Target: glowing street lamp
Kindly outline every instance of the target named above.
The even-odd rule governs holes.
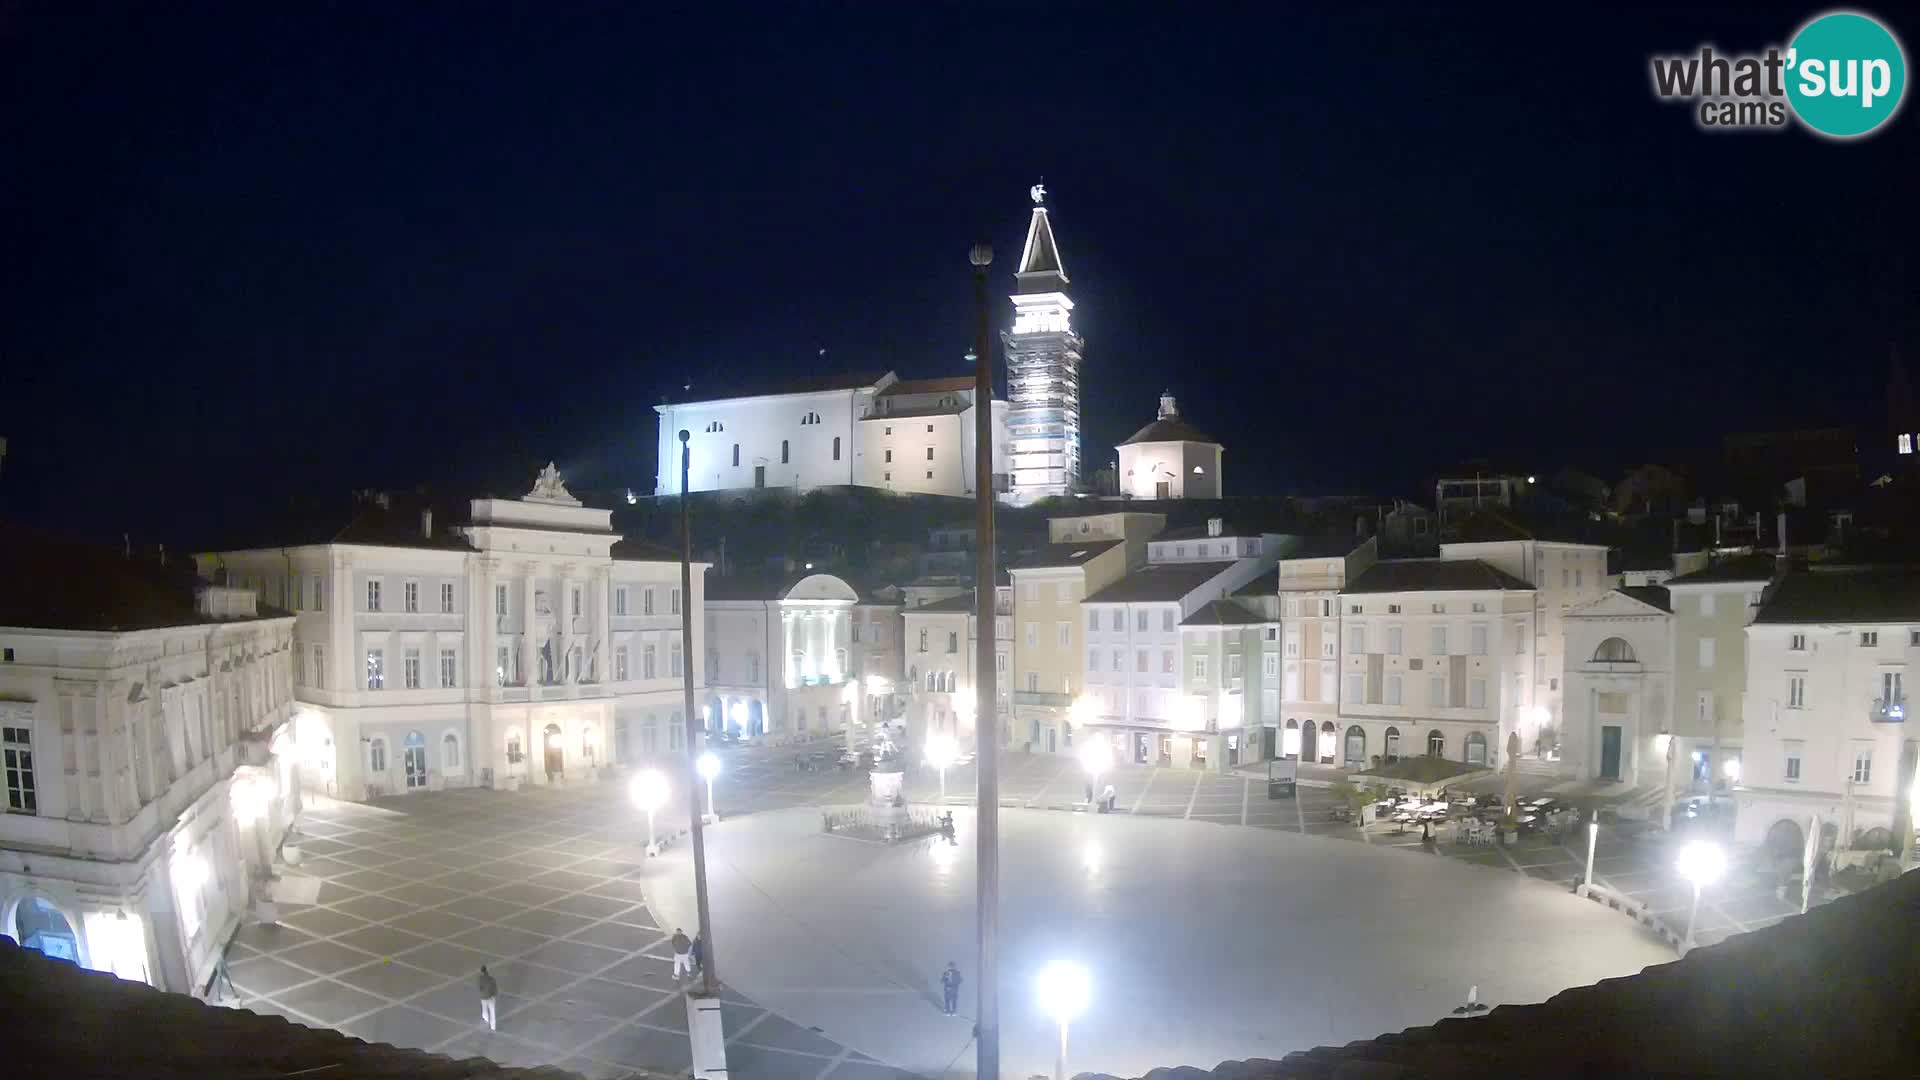
[[[714,798],[714,782],[721,771],[723,765],[717,755],[709,751],[701,754],[696,762],[696,768],[700,776],[707,782],[707,813],[705,817],[710,824],[718,821],[717,807]]]
[[[669,786],[666,776],[657,769],[648,769],[637,774],[629,784],[629,795],[635,806],[645,812],[648,822],[648,842],[646,853],[650,858],[660,853],[655,830],[655,816],[659,808],[664,805],[669,795]]]
[[[1693,884],[1693,897],[1682,949],[1690,951],[1694,943],[1694,927],[1703,888],[1717,881],[1726,869],[1725,853],[1715,844],[1699,841],[1687,844],[1679,854],[1677,865],[1680,873]]]
[[[959,759],[959,748],[956,740],[952,735],[942,732],[928,737],[924,753],[926,762],[938,771],[940,786],[940,797],[943,802],[947,796],[945,781],[945,771]]]
[[[1059,1030],[1059,1043],[1055,1069],[1055,1080],[1065,1080],[1069,1023],[1084,1012],[1090,999],[1090,979],[1084,968],[1074,964],[1056,962],[1041,971],[1037,979],[1037,996],[1041,1010],[1057,1023]]]
[[[1111,742],[1105,736],[1084,739],[1076,754],[1088,775],[1089,804],[1097,798],[1100,777],[1113,766],[1113,751]]]

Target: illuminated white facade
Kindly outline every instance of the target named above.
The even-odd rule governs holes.
[[[976,745],[978,703],[977,696],[978,618],[974,612],[975,594],[969,591],[903,612],[906,641],[908,703],[906,715],[910,744],[923,746],[929,733],[944,733],[954,737],[965,752],[972,752]],[[1013,589],[1003,585],[996,592],[996,715],[1004,720],[1012,713]]]
[[[204,572],[247,582],[294,615],[296,730],[309,790],[348,800],[470,786],[513,788],[590,780],[608,767],[678,754],[684,746],[683,665],[701,682],[704,563],[693,567],[692,646],[682,641],[680,574],[676,554],[625,542],[611,530],[610,511],[581,506],[551,468],[526,498],[472,500],[467,522],[452,526],[378,498],[329,542],[199,555]]]
[[[882,672],[857,673],[853,630],[856,608],[862,608],[862,631],[877,624],[851,585],[832,574],[808,574],[790,583],[767,584],[716,579],[706,602],[708,677],[703,709],[708,723],[744,736],[838,733],[874,718],[870,710],[881,707],[896,688],[896,678]],[[888,615],[878,622],[888,637],[899,633]]]
[[[681,429],[689,432],[688,488],[693,491],[780,489],[804,491],[819,487],[860,486],[906,494],[971,496],[974,491],[976,417],[972,376],[903,381],[890,372],[794,380],[784,391],[657,405],[659,470],[655,490],[660,496],[680,493]],[[990,402],[996,486],[1005,488],[1007,403]]]
[[[1011,491],[1013,501],[1021,504],[1073,492],[1080,478],[1080,371],[1084,341],[1072,329],[1073,302],[1065,291],[1069,281],[1056,245],[1044,201],[1045,188],[1037,184],[1030,192],[1035,203],[1016,276],[1017,288],[1012,297],[1015,321],[1004,339],[1008,382]]]
[[[31,948],[166,990],[192,994],[205,988],[224,944],[263,889],[262,878],[300,807],[297,767],[289,733],[292,618],[257,615],[253,593],[208,588],[198,610],[175,624],[131,631],[0,626],[0,751],[5,757],[5,812],[0,814],[0,932]]]
[[[1174,396],[1169,391],[1161,395],[1157,418],[1117,447],[1120,493],[1138,499],[1214,499],[1223,496],[1222,446],[1181,419]]]

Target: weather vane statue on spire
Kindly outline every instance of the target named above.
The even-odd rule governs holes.
[[[1042,204],[1047,193],[1044,183],[1044,177],[1041,182],[1034,185],[1030,188],[1030,197],[1035,204]]]

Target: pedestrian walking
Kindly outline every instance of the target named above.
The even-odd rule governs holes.
[[[1108,813],[1113,813],[1117,799],[1117,794],[1113,785],[1110,784],[1105,787],[1102,798]]]
[[[497,1015],[496,1010],[498,990],[497,983],[484,964],[479,969],[477,980],[477,988],[480,1000],[482,1020],[490,1030],[497,1030]]]
[[[956,1013],[960,986],[963,980],[955,964],[950,961],[940,978],[943,994],[944,1013],[950,1016]]]
[[[691,971],[696,971],[704,974],[704,943],[702,938],[697,932],[691,943],[690,953],[692,966]]]
[[[222,951],[216,963],[214,974],[209,986],[209,997],[219,993],[223,983],[225,987],[225,995],[237,1000],[241,996],[232,981],[228,965],[228,959],[232,944],[230,940],[228,944]]]
[[[693,944],[681,928],[676,927],[671,943],[674,956],[673,965],[673,976],[676,980],[682,977],[683,973],[690,976],[693,968],[691,955]]]

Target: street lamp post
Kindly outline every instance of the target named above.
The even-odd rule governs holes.
[[[1598,811],[1594,810],[1588,826],[1588,847],[1583,884],[1590,888],[1592,883],[1595,852],[1597,841],[1598,819]]]
[[[1724,852],[1716,845],[1708,842],[1698,841],[1686,845],[1678,855],[1678,868],[1681,874],[1690,881],[1693,887],[1693,897],[1683,943],[1682,955],[1694,946],[1694,929],[1703,888],[1717,880],[1725,870],[1726,860]]]
[[[987,716],[976,719],[977,803],[977,941],[978,955],[976,1053],[976,1076],[981,1080],[1000,1080],[997,955],[998,879],[998,797],[997,768],[998,730],[996,672],[996,594],[992,409],[986,406],[993,400],[993,354],[987,300],[987,274],[993,255],[990,244],[975,243],[970,252],[974,289],[976,322],[974,402],[975,426],[974,490],[976,519],[975,612],[978,630],[974,680],[977,708]],[[978,737],[983,726],[991,733],[987,738]]]
[[[648,841],[646,853],[649,857],[658,856],[659,850],[655,827],[655,815],[668,796],[669,786],[665,775],[656,769],[647,769],[636,775],[629,785],[629,794],[633,803],[646,814],[648,825]]]
[[[707,822],[716,824],[719,819],[714,794],[714,782],[721,771],[722,764],[717,755],[709,751],[701,754],[696,763],[699,775],[706,781],[707,795]]]
[[[1042,970],[1037,980],[1038,997],[1041,1009],[1058,1024],[1059,1040],[1054,1074],[1055,1080],[1065,1080],[1067,1073],[1068,1030],[1070,1022],[1084,1012],[1090,996],[1090,981],[1086,971],[1077,965],[1057,962]]]
[[[690,431],[682,429],[677,433],[681,446],[680,494],[681,554],[681,636],[689,651],[683,667],[683,695],[687,753],[692,756],[704,744],[705,732],[695,713],[694,665],[691,649],[695,640],[692,616],[695,603],[692,587],[689,477],[690,471]],[[698,805],[699,794],[690,784],[689,797],[692,804],[691,841],[693,859],[698,926],[702,942],[702,996],[712,998],[716,991],[716,945],[712,931],[708,893],[703,826]]]
[[[1103,736],[1085,737],[1078,753],[1081,763],[1088,775],[1089,806],[1098,799],[1100,791],[1099,778],[1112,766],[1112,747],[1108,739]]]
[[[958,759],[958,745],[954,737],[945,733],[937,733],[928,737],[925,750],[925,760],[939,772],[940,798],[943,803],[947,796],[945,777],[946,770]]]

